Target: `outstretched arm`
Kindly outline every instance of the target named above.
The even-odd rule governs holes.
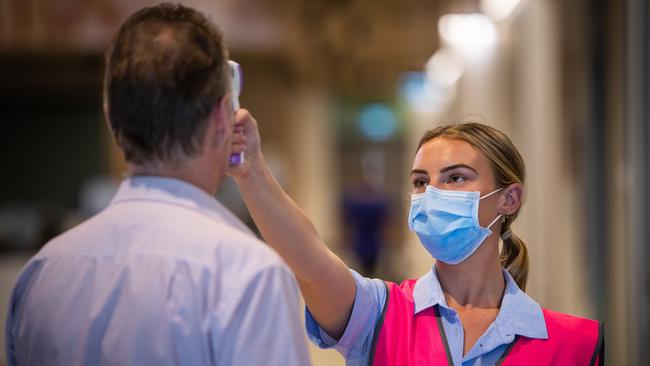
[[[230,168],[229,172],[235,179],[252,217],[267,243],[278,252],[295,274],[306,305],[323,330],[336,339],[342,335],[347,325],[355,298],[355,280],[345,264],[324,244],[311,221],[297,204],[285,193],[266,166],[261,149],[257,123],[247,110],[241,109],[236,115],[236,130],[242,134],[234,134],[233,152],[245,151],[245,162],[237,167]]]

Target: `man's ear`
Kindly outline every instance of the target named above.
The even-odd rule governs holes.
[[[500,209],[499,213],[503,215],[510,215],[515,213],[521,206],[523,199],[523,188],[521,184],[517,183],[513,183],[504,188],[503,199],[503,203]]]
[[[206,134],[210,139],[212,146],[219,146],[226,138],[228,133],[232,133],[233,113],[231,98],[231,93],[227,93],[214,104],[213,108],[209,116],[209,132]]]
[[[111,124],[109,110],[109,103],[107,97],[104,97],[102,103],[104,119],[104,122],[108,130],[110,135],[115,143],[117,144],[117,137],[114,132]]]
[[[219,121],[224,129],[228,127],[227,124],[232,124],[233,120],[232,116],[234,113],[232,103],[232,94],[229,92],[223,96],[215,106],[217,109],[216,113]]]
[[[111,130],[110,124],[109,107],[108,100],[106,96],[105,95],[102,99],[102,106],[104,118],[104,120],[106,124],[109,129],[110,132]]]

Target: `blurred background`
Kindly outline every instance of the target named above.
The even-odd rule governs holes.
[[[328,244],[353,268],[367,275],[397,281],[423,275],[433,262],[406,225],[410,194],[408,177],[417,142],[425,129],[460,120],[485,121],[507,133],[522,152],[528,169],[526,202],[514,230],[527,242],[532,260],[528,293],[544,307],[605,321],[608,365],[643,365],[650,355],[650,207],[650,6],[646,0],[310,0],[197,0],[183,2],[208,14],[224,31],[232,58],[241,64],[245,73],[242,104],[253,112],[259,122],[266,156],[284,188],[308,212]],[[46,241],[105,207],[126,170],[122,157],[113,142],[101,113],[102,54],[119,26],[134,10],[157,2],[141,0],[0,0],[0,321],[4,323],[11,287],[22,266]],[[252,224],[233,182],[225,181],[217,197],[246,221]],[[337,352],[311,349],[315,365],[343,365]],[[0,332],[0,356],[4,356],[4,338]]]

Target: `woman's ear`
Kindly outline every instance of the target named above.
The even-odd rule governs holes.
[[[517,183],[512,183],[504,189],[504,192],[502,196],[503,200],[499,213],[503,215],[510,215],[515,213],[521,206],[523,198],[523,188],[521,184]]]

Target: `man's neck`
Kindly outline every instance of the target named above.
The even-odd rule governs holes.
[[[128,171],[129,175],[145,175],[172,178],[185,181],[201,189],[210,195],[214,195],[224,175],[214,169],[206,169],[203,165],[193,161],[188,161],[181,164],[155,164],[141,165],[129,164]]]

